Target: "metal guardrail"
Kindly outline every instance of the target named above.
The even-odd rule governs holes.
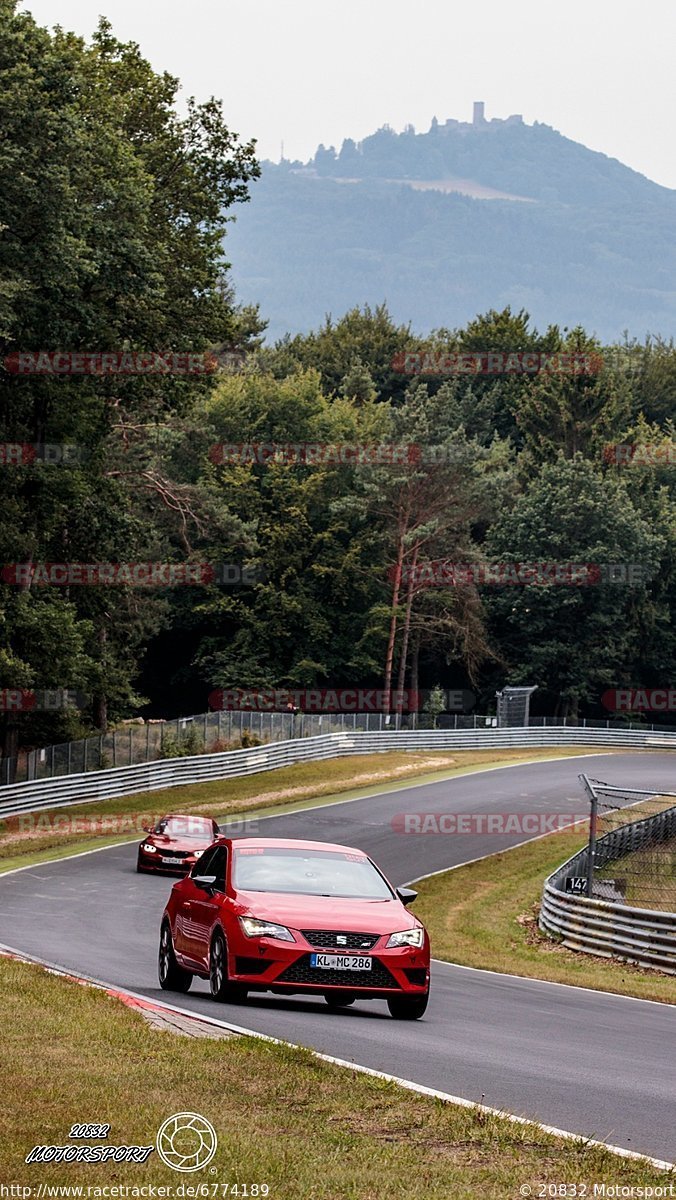
[[[549,876],[544,885],[539,924],[541,930],[560,939],[563,945],[571,949],[632,962],[676,975],[676,913],[662,912],[565,892],[565,879],[574,876],[587,876],[588,848],[584,848]],[[676,805],[668,810],[623,826],[597,840],[594,858],[595,866],[603,866],[658,840],[666,840],[676,836]]]
[[[221,710],[165,720],[147,722],[132,720],[107,733],[22,752],[18,758],[0,758],[0,786],[139,764],[159,759],[225,751],[233,748],[247,736],[258,743],[324,735],[333,732],[386,732],[395,728],[411,730],[471,730],[502,726],[495,715],[441,713],[435,718],[425,712],[387,716],[381,712],[344,713],[236,711]],[[607,719],[532,717],[525,724],[535,727],[563,727],[645,732],[670,733],[676,746],[676,727]]]
[[[578,728],[527,728],[510,729],[401,731],[397,732],[346,732],[265,744],[254,748],[162,760],[100,771],[7,785],[0,790],[0,818],[71,804],[98,801],[174,787],[247,775],[297,763],[348,755],[400,750],[522,749],[578,745],[645,748],[648,735],[646,731],[585,730],[583,736]]]

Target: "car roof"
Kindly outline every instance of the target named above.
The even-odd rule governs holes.
[[[367,857],[364,851],[358,848],[334,843],[301,839],[296,839],[264,837],[234,837],[230,838],[224,835],[225,839],[231,842],[234,848],[282,848],[297,849],[320,850],[351,853]]]
[[[213,825],[215,823],[213,818],[199,814],[175,813],[171,812],[166,814],[159,819],[162,821],[177,819],[182,820],[202,820]]]

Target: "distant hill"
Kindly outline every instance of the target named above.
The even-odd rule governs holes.
[[[336,317],[354,305],[386,301],[395,320],[411,322],[415,332],[464,324],[478,312],[493,308],[527,308],[537,326],[582,324],[608,342],[620,338],[624,330],[640,338],[648,331],[670,336],[676,332],[676,194],[603,154],[592,151],[542,124],[527,125],[518,117],[487,121],[476,104],[474,123],[434,121],[428,133],[416,134],[410,126],[399,135],[387,126],[358,144],[347,138],[339,152],[320,146],[311,162],[264,163],[261,179],[253,185],[251,203],[240,208],[226,246],[240,300],[259,303],[270,324],[269,339],[316,327],[328,311]]]

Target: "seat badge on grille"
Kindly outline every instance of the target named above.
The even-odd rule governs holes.
[[[347,937],[343,935],[338,934],[336,937],[336,941],[337,945],[343,946],[347,946]]]

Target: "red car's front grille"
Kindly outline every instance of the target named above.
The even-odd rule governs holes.
[[[301,930],[302,934],[311,945],[318,948],[344,948],[349,950],[362,949],[371,949],[377,941],[380,935],[367,933],[317,930]]]
[[[298,983],[344,987],[352,989],[356,988],[401,989],[387,968],[377,959],[372,959],[372,967],[370,971],[335,970],[315,968],[310,965],[311,956],[307,953],[285,969],[276,979],[275,983]]]

